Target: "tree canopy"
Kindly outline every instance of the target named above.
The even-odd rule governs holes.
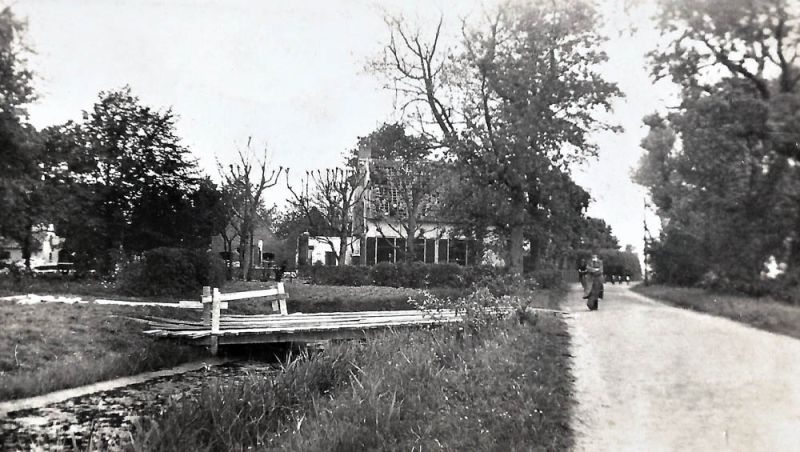
[[[564,2],[534,2],[505,5],[478,24],[464,24],[462,44],[445,58],[438,54],[442,22],[426,41],[422,34],[412,32],[400,21],[392,21],[392,34],[385,58],[379,66],[392,82],[390,86],[406,99],[405,107],[425,105],[427,114],[418,115],[421,130],[433,125],[439,129],[438,140],[447,150],[447,155],[462,167],[461,176],[466,180],[464,194],[491,207],[482,213],[494,213],[493,222],[498,231],[508,231],[510,268],[516,272],[522,272],[522,253],[526,227],[537,222],[537,213],[557,188],[544,184],[553,173],[566,173],[569,164],[596,155],[596,146],[588,137],[596,130],[616,130],[613,124],[606,123],[598,113],[610,109],[612,100],[621,95],[616,86],[602,77],[596,67],[607,58],[599,46],[604,40],[598,31],[599,19],[589,2],[572,0]]]
[[[797,11],[786,0],[770,1],[692,2],[680,0],[661,1],[660,25],[668,44],[651,52],[654,76],[669,76],[682,86],[681,105],[666,115],[651,115],[644,119],[650,134],[641,142],[645,153],[634,176],[637,182],[648,188],[663,225],[660,241],[651,248],[656,275],[668,281],[686,284],[697,282],[705,274],[745,281],[757,280],[770,256],[787,263],[800,263],[800,241],[798,236],[800,189],[797,166],[800,123],[799,67],[796,63],[799,41]]]

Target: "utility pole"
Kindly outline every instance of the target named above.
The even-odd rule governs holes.
[[[643,274],[644,280],[644,284],[647,285],[649,284],[649,264],[648,260],[649,248],[649,232],[646,219],[646,214],[648,206],[647,201],[645,197],[644,202],[643,218],[644,232],[644,238],[643,236],[644,246],[643,250],[644,258]]]

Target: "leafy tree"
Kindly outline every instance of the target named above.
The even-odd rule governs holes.
[[[791,263],[800,262],[798,162],[800,155],[800,97],[797,92],[800,75],[797,60],[799,38],[797,9],[785,0],[735,0],[728,2],[660,0],[660,26],[666,42],[651,53],[654,77],[670,77],[683,87],[681,106],[665,117],[654,115],[644,119],[651,130],[642,145],[646,152],[635,175],[637,182],[647,187],[662,219],[662,234],[652,253],[657,277],[680,283],[696,281],[704,273],[710,271],[722,277],[748,281],[758,278],[766,259],[773,256]],[[687,268],[696,273],[688,276]]]
[[[0,235],[16,239],[22,246],[26,264],[30,266],[30,256],[33,243],[32,231],[42,220],[42,210],[47,204],[43,199],[41,169],[37,163],[41,152],[36,130],[26,123],[27,115],[25,106],[33,100],[35,96],[32,85],[33,73],[27,68],[25,55],[28,51],[23,39],[26,28],[25,22],[16,17],[9,7],[4,7],[0,13],[0,213]]]
[[[382,66],[400,95],[408,99],[407,105],[425,105],[428,110],[427,118],[440,129],[441,142],[448,147],[448,153],[467,169],[472,186],[488,192],[478,197],[492,204],[498,229],[508,231],[510,269],[521,273],[525,227],[531,220],[531,209],[539,209],[539,204],[530,200],[532,193],[547,196],[547,188],[537,185],[543,175],[555,168],[564,170],[570,162],[594,155],[597,147],[587,138],[592,131],[614,128],[599,118],[597,112],[609,109],[611,100],[620,94],[615,85],[604,80],[595,67],[607,58],[598,46],[604,41],[597,31],[598,18],[590,4],[577,0],[563,2],[537,2],[503,7],[478,27],[465,24],[462,44],[449,66],[438,54],[441,22],[429,44],[419,34],[410,32],[398,21],[392,22],[392,37]]]
[[[102,270],[110,272],[121,256],[130,252],[139,253],[147,249],[168,243],[177,246],[186,235],[191,222],[175,221],[182,216],[180,210],[192,205],[191,198],[201,184],[195,162],[175,133],[175,116],[171,109],[159,111],[142,104],[127,86],[116,91],[102,92],[91,111],[85,112],[83,122],[66,124],[48,131],[47,148],[62,160],[54,167],[51,175],[66,192],[61,195],[69,199],[63,205],[65,211],[59,222],[59,234],[67,237],[68,246],[88,265],[98,266]]]

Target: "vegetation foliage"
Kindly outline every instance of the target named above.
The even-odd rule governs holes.
[[[642,143],[645,152],[634,179],[647,188],[662,222],[661,235],[650,248],[655,279],[659,281],[685,285],[714,281],[719,285],[729,281],[744,287],[755,287],[766,269],[765,264],[773,258],[790,272],[796,271],[800,249],[798,234],[800,222],[798,172],[800,116],[800,67],[797,63],[800,36],[798,12],[788,1],[758,1],[696,2],[685,0],[665,0],[660,2],[660,28],[667,44],[651,52],[653,72],[656,77],[670,77],[682,87],[681,105],[667,115],[655,114],[644,119],[650,131]]]
[[[464,324],[421,331],[395,331],[378,334],[362,342],[351,341],[334,345],[322,352],[302,355],[289,361],[274,375],[256,376],[235,385],[212,380],[197,397],[184,398],[167,406],[163,417],[142,421],[130,446],[135,450],[235,450],[253,448],[292,450],[399,450],[436,448],[482,450],[565,449],[573,445],[569,423],[571,383],[568,378],[568,363],[563,350],[566,345],[563,321],[551,316],[502,320],[483,307],[496,305],[499,301],[484,290],[455,302],[472,310]]]
[[[117,278],[117,289],[121,294],[149,297],[159,296],[172,297],[184,297],[190,299],[197,299],[201,287],[206,286],[220,288],[224,286],[226,279],[225,263],[221,258],[213,253],[200,250],[191,250],[179,248],[156,248],[146,252],[140,261],[132,262],[125,266]]]

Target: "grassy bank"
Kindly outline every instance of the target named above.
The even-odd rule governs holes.
[[[0,305],[0,323],[3,327],[0,336],[0,401],[43,394],[51,391],[79,386],[113,378],[168,367],[203,356],[203,350],[143,336],[141,324],[119,317],[148,315],[178,317],[184,317],[194,313],[171,308],[74,305],[44,303],[33,305],[18,305],[3,301]]]
[[[551,315],[495,320],[476,316],[464,324],[425,330],[407,330],[381,333],[364,341],[352,341],[335,344],[323,352],[299,357],[286,364],[284,371],[270,377],[254,377],[236,386],[213,380],[199,396],[178,401],[167,408],[163,417],[141,423],[131,448],[138,450],[242,450],[250,448],[284,450],[418,450],[435,449],[458,450],[564,450],[572,446],[572,433],[569,428],[571,385],[567,353],[568,339],[563,321]],[[540,291],[535,304],[553,307],[559,297]]]
[[[761,329],[798,338],[800,338],[800,306],[793,306],[767,297],[763,298],[757,298],[740,295],[720,294],[697,288],[686,288],[657,285],[644,286],[640,285],[632,289],[638,293],[675,306],[694,310],[732,319]]]
[[[174,341],[154,339],[141,335],[144,325],[122,318],[151,316],[200,320],[200,311],[146,306],[137,307],[50,303],[20,305],[9,302],[0,302],[0,401],[33,396],[113,378],[168,367],[206,356],[205,349],[179,344]],[[382,287],[363,287],[359,288],[316,286],[289,283],[286,288],[290,295],[289,308],[291,312],[318,312],[393,309],[409,309],[408,298],[418,294],[417,290]],[[37,278],[27,281],[25,288],[36,294],[77,295],[90,300],[96,298],[131,299],[117,296],[113,288],[96,280],[66,280]],[[271,313],[271,304],[263,301],[232,302],[228,314]],[[226,291],[254,290],[268,285],[262,283],[239,283],[231,284]]]

